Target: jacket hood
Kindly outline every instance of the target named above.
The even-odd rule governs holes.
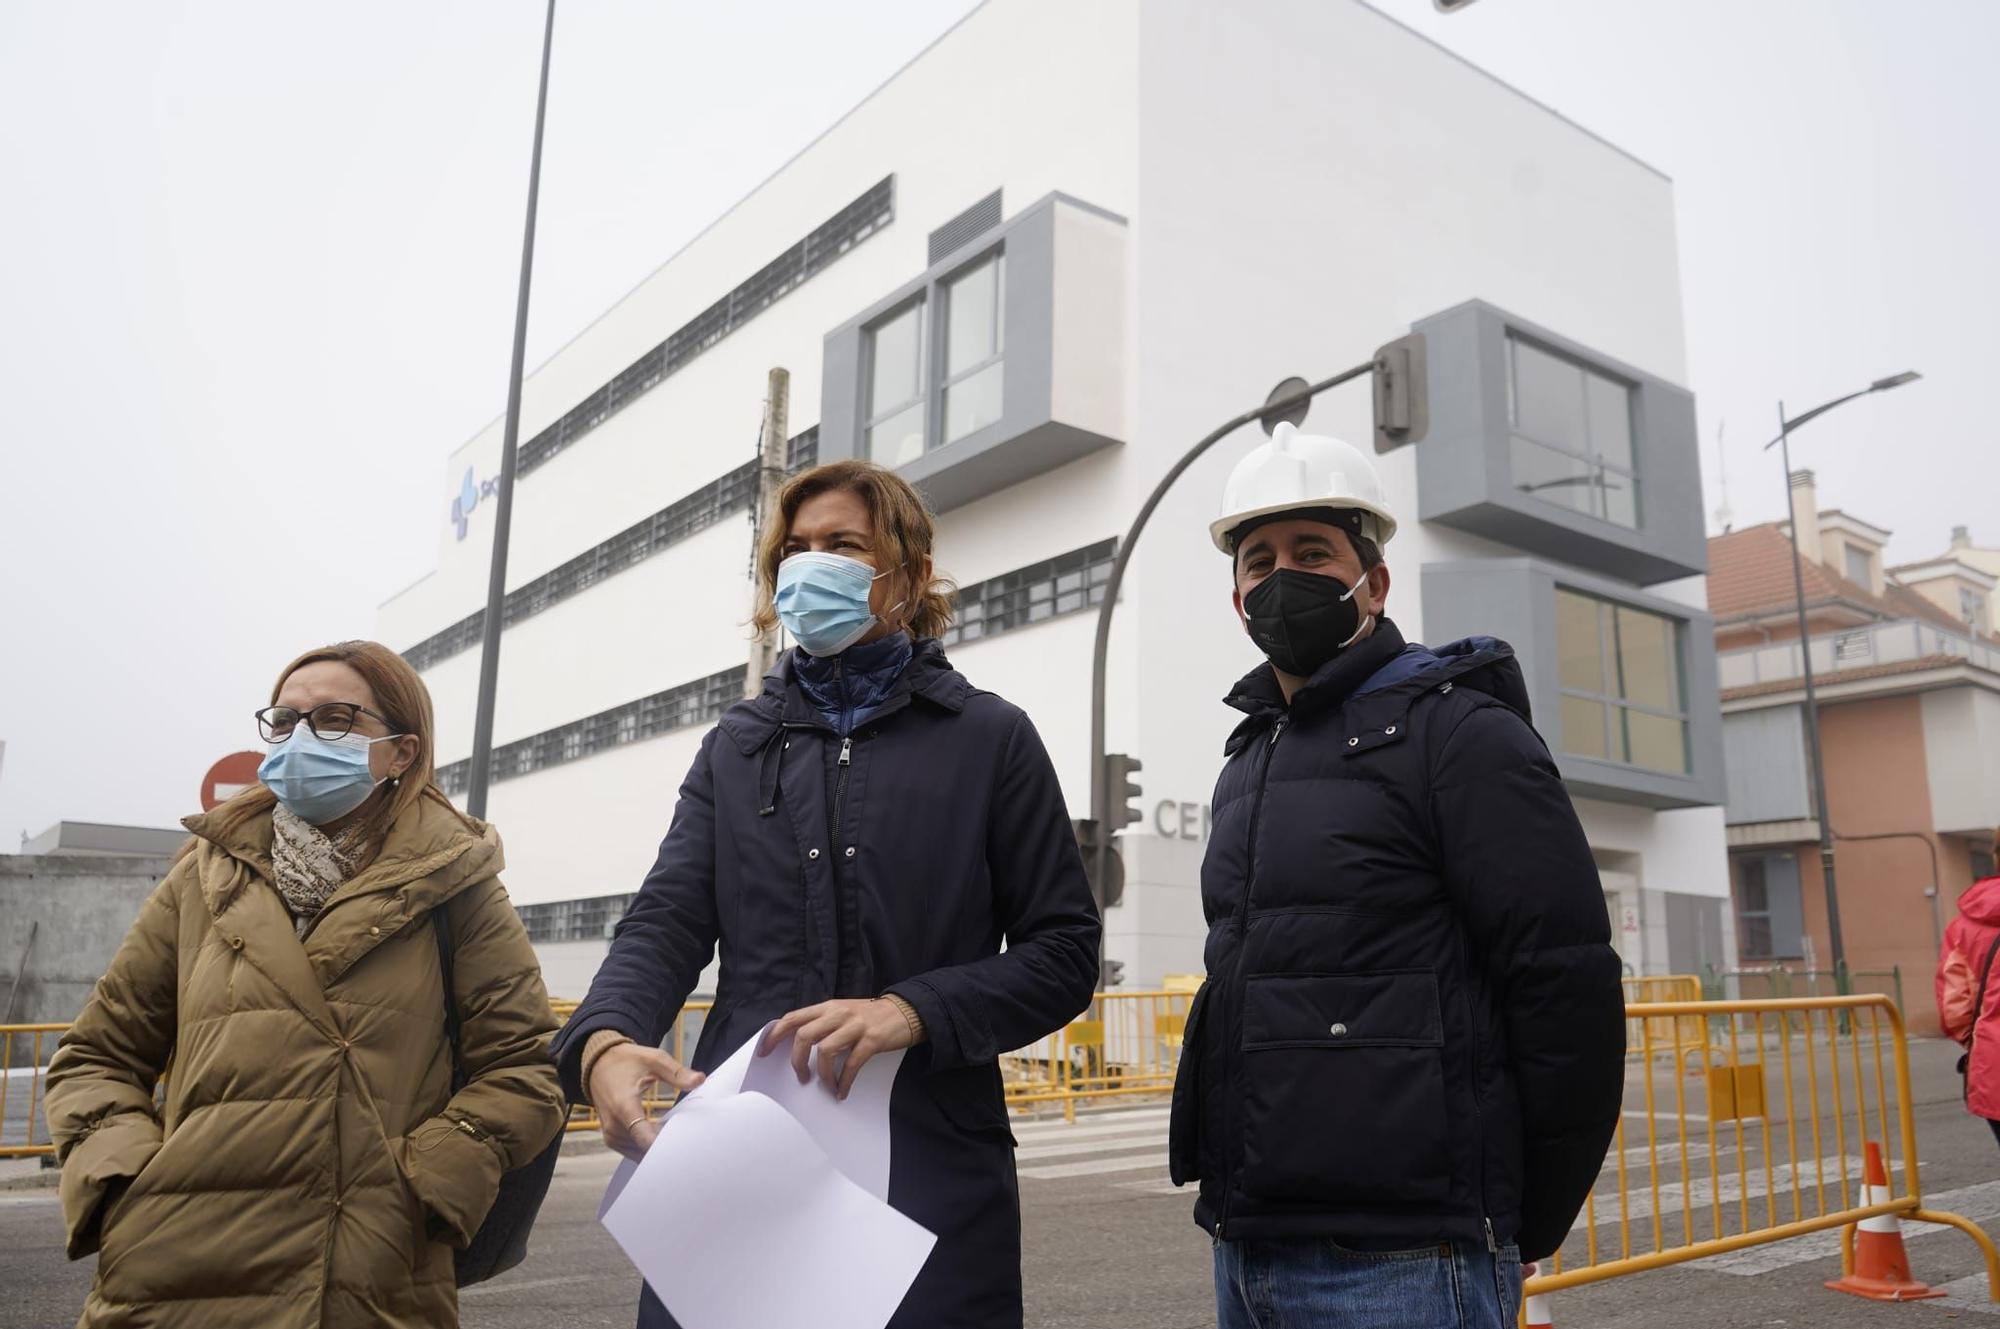
[[[425,797],[392,826],[377,859],[334,894],[333,900],[374,891],[390,890],[418,883],[406,893],[415,912],[450,899],[466,886],[500,872],[505,864],[499,834],[490,824],[466,816],[442,800]],[[182,824],[198,839],[269,880],[272,874],[272,819],[268,812],[225,830],[218,811],[184,818]],[[212,898],[210,907],[219,909],[227,901]]]
[[[1978,881],[1961,895],[1958,904],[1960,914],[1973,922],[1992,927],[2000,927],[2000,877],[1990,877]]]
[[[1531,706],[1523,675],[1512,647],[1505,641],[1490,636],[1473,636],[1435,648],[1410,643],[1355,690],[1356,696],[1396,690],[1424,691],[1450,680],[1484,691],[1531,722]]]
[[[825,721],[798,677],[797,652],[786,651],[764,679],[760,695],[728,707],[717,726],[745,755],[756,753],[784,728],[825,728]],[[952,667],[939,641],[928,638],[915,642],[911,658],[884,700],[884,706],[902,696],[919,699],[952,713],[961,712],[974,690],[969,682]]]
[[[1371,705],[1394,708],[1449,682],[1486,692],[1531,722],[1530,702],[1521,670],[1510,644],[1493,637],[1475,636],[1435,648],[1405,642],[1395,624],[1384,616],[1371,635],[1321,668],[1287,705],[1271,664],[1264,663],[1240,680],[1225,702],[1249,716],[1231,736],[1225,750],[1232,754],[1253,734],[1264,730],[1285,714],[1306,714],[1366,697]]]

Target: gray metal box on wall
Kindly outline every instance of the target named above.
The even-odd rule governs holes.
[[[824,337],[819,461],[874,456],[917,485],[936,512],[957,507],[1124,441],[1127,373],[1127,228],[1124,218],[1060,194],[1052,194],[995,228],[972,237],[923,272]],[[972,429],[953,432],[947,412],[947,395],[966,380],[953,381],[948,337],[954,330],[944,314],[953,284],[997,257],[998,303],[993,339],[998,349],[984,365],[1000,379],[996,407]],[[886,405],[871,400],[870,383],[881,381],[873,362],[875,333],[914,309],[915,395]],[[902,456],[870,444],[870,428],[892,413],[921,445]]]
[[[1595,568],[1642,586],[1705,572],[1707,564],[1693,395],[1685,389],[1476,299],[1418,323],[1427,344],[1430,422],[1428,438],[1416,446],[1419,516],[1537,554]],[[1563,400],[1573,379],[1574,402]]]
[[[1433,644],[1468,636],[1497,636],[1512,645],[1522,669],[1536,729],[1543,736],[1567,784],[1578,795],[1662,809],[1723,804],[1726,794],[1712,616],[1703,611],[1639,591],[1628,585],[1526,558],[1428,564],[1421,572],[1424,624]],[[1564,735],[1564,699],[1577,693],[1565,687],[1558,644],[1558,591],[1565,591],[1611,607],[1622,606],[1673,624],[1680,712],[1685,728],[1685,770],[1678,772],[1578,753]]]

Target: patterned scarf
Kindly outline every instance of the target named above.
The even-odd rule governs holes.
[[[355,874],[357,866],[365,855],[365,827],[357,823],[330,837],[280,804],[273,809],[273,865],[277,888],[294,917],[298,934],[303,938],[329,898]]]

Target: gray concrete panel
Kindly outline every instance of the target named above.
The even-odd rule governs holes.
[[[1429,436],[1417,446],[1420,517],[1562,561],[1589,566],[1642,586],[1706,571],[1706,549],[1693,395],[1683,388],[1476,299],[1414,325],[1427,341],[1432,420]],[[1638,478],[1638,526],[1628,527],[1519,491],[1513,484],[1506,339],[1512,330],[1634,387],[1634,464]]]
[[[1521,663],[1537,729],[1544,737],[1566,781],[1577,795],[1656,808],[1719,805],[1726,797],[1712,616],[1679,603],[1643,593],[1630,585],[1524,558],[1425,565],[1421,572],[1424,621],[1433,645],[1473,634],[1495,636],[1511,643]],[[1647,610],[1677,622],[1686,699],[1690,773],[1681,775],[1564,752],[1554,593],[1559,587]]]
[[[934,441],[923,455],[899,470],[922,491],[935,512],[949,510],[1122,442],[1055,418],[1055,239],[1058,206],[1110,215],[1062,195],[1049,195],[994,230],[973,239],[917,277],[885,295],[825,337],[819,455],[822,462],[866,455],[864,432],[866,407],[862,385],[867,328],[915,297],[926,301],[927,438]],[[944,433],[940,366],[944,363],[943,289],[955,276],[997,250],[1004,254],[1005,339],[1001,418],[982,429],[943,446],[934,442]]]

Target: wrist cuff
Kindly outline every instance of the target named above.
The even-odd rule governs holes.
[[[632,1038],[614,1029],[601,1029],[592,1033],[586,1041],[579,1063],[579,1085],[585,1102],[589,1102],[591,1078],[595,1065],[602,1055],[615,1047],[634,1042]]]

